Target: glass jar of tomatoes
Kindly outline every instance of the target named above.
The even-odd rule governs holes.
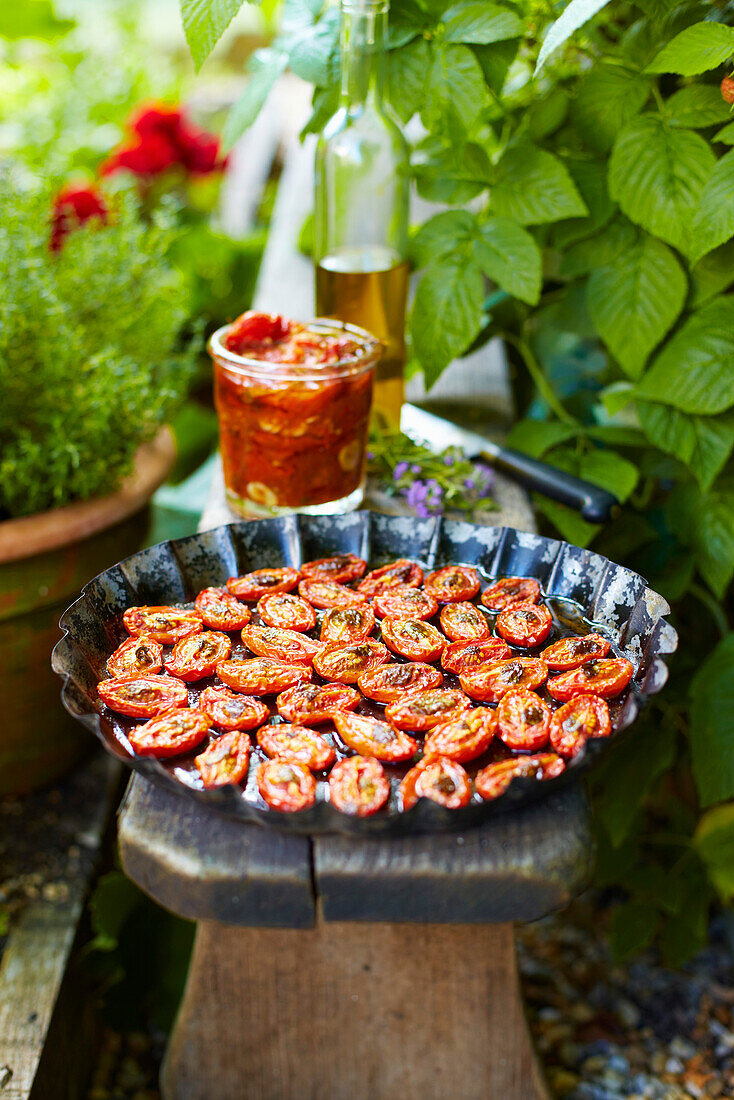
[[[232,508],[245,518],[260,518],[299,511],[309,513],[342,513],[360,506],[364,494],[366,449],[374,370],[382,349],[380,342],[364,330],[338,321],[316,319],[303,324],[275,315],[249,312],[213,333],[208,346],[214,365],[214,387],[227,498]]]

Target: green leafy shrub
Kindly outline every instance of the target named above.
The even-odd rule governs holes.
[[[0,185],[0,441],[0,515],[23,515],[113,491],[130,468],[135,450],[159,428],[185,393],[192,373],[196,344],[182,351],[178,334],[189,313],[184,280],[166,259],[171,230],[164,215],[146,225],[138,219],[133,199],[119,194],[108,226],[93,221],[71,233],[59,255],[49,252],[51,195],[26,189],[6,175]]]

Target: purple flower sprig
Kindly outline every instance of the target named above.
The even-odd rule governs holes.
[[[484,463],[470,461],[456,446],[436,453],[423,444],[401,433],[376,429],[371,432],[368,456],[368,474],[377,492],[400,498],[419,517],[455,512],[463,514],[470,518],[477,512],[495,510],[498,506],[491,496],[494,477],[493,471]]]

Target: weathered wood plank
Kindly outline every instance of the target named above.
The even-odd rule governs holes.
[[[164,1100],[267,1100],[490,1100],[548,1100],[528,1036],[519,995],[511,926],[425,926],[418,937],[412,924],[323,924],[304,932],[225,928],[200,924],[183,1002],[171,1039],[162,1076]]]
[[[411,921],[475,923],[534,920],[569,903],[588,878],[593,850],[588,805],[580,787],[571,787],[546,801],[498,816],[484,826],[459,834],[412,836],[388,840],[331,836],[314,837],[314,877],[323,915],[326,921]]]
[[[137,775],[131,781],[119,812],[118,842],[124,871],[156,902],[186,918],[260,927],[303,928],[312,925],[315,913],[311,874],[310,845],[307,837],[288,836],[237,821],[202,808],[180,796],[154,786]]]

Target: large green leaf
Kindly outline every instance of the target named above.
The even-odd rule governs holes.
[[[638,231],[626,221],[614,221],[595,235],[572,244],[562,252],[559,272],[562,278],[574,279],[612,264],[621,256],[634,249]]]
[[[658,777],[670,768],[675,760],[677,735],[674,729],[669,726],[645,722],[636,725],[635,736],[619,740],[600,764],[600,770],[595,772],[595,787],[594,808],[613,845],[617,848],[632,831],[644,804],[645,797]]]
[[[722,297],[708,302],[689,318],[658,355],[639,383],[636,391],[638,396],[678,408],[685,412],[712,415],[726,411],[734,402],[734,298]]]
[[[419,194],[430,201],[451,204],[465,203],[487,189],[490,170],[490,161],[483,147],[473,142],[467,142],[461,149],[461,153],[448,141],[444,142],[433,138],[429,138],[420,144],[413,158],[413,169]]]
[[[452,210],[435,215],[422,225],[411,244],[411,257],[416,267],[422,267],[431,262],[462,249],[466,256],[466,247],[479,235],[479,224],[474,214],[463,210]]]
[[[731,902],[734,892],[734,802],[710,808],[702,817],[698,824],[694,837],[694,845],[707,867],[709,875],[725,903]],[[732,644],[731,674],[734,679],[734,644]],[[731,730],[734,732],[734,722]]]
[[[535,70],[537,74],[551,54],[568,40],[574,32],[606,6],[609,0],[571,0],[559,19],[550,26],[542,45]]]
[[[501,95],[505,84],[510,67],[518,53],[522,38],[518,38],[494,43],[488,46],[476,45],[471,48],[478,60],[486,83],[497,95]]]
[[[703,138],[691,131],[668,126],[658,115],[648,114],[631,120],[620,132],[615,143],[609,165],[609,191],[629,219],[687,254],[695,247],[693,222],[704,186],[716,163],[713,153]]]
[[[734,233],[734,148],[717,162],[703,190],[700,203],[693,224],[694,237],[693,256],[697,259],[730,239]]]
[[[286,34],[278,41],[288,53],[290,69],[303,80],[316,85],[325,86],[335,82],[338,74],[339,10],[334,8],[327,8],[314,24],[302,27],[290,34]]]
[[[504,217],[489,217],[482,223],[480,235],[473,245],[473,257],[485,274],[507,292],[530,304],[536,304],[539,298],[541,285],[541,253],[533,237],[515,222]]]
[[[435,47],[428,80],[428,102],[422,113],[423,121],[429,130],[451,133],[454,137],[471,128],[479,113],[488,102],[488,93],[479,63],[470,47],[459,44],[449,44]]]
[[[734,797],[734,633],[729,633],[706,659],[695,675],[691,684],[690,740],[694,775],[702,805],[708,806]],[[698,834],[696,843],[700,850],[701,838]]]
[[[563,220],[552,227],[552,244],[562,252],[572,243],[591,236],[611,220],[617,208],[609,195],[607,179],[608,166],[606,161],[584,160],[566,157],[564,162],[589,212],[588,216]]]
[[[614,910],[609,929],[609,944],[615,959],[619,961],[625,961],[641,951],[651,943],[655,937],[660,923],[660,913],[656,907],[632,900],[622,903]]]
[[[591,318],[600,336],[627,374],[634,379],[639,377],[650,353],[672,326],[683,306],[687,289],[686,277],[673,252],[654,237],[644,236],[635,247],[620,252],[609,266],[599,267],[591,273],[587,289],[587,301]]]
[[[555,85],[548,94],[534,103],[526,113],[526,117],[529,134],[534,141],[539,141],[557,131],[568,115],[570,100],[568,93],[561,87]]]
[[[734,122],[731,122],[718,131],[713,140],[727,144],[734,145]]]
[[[244,92],[231,108],[227,117],[223,135],[223,143],[225,150],[229,150],[248,128],[252,125],[268,97],[273,86],[287,65],[288,57],[284,52],[268,48],[256,51],[252,56],[248,65],[250,76]]]
[[[572,425],[563,424],[556,421],[543,421],[524,419],[515,424],[508,436],[507,441],[508,446],[519,450],[536,458],[540,458],[551,448],[574,437],[577,433],[577,429]]]
[[[444,40],[451,42],[482,44],[489,44],[518,37],[523,34],[523,24],[516,14],[498,5],[481,0],[463,0],[447,10],[442,17],[444,28]]]
[[[197,71],[202,65],[234,17],[242,6],[244,0],[180,0],[181,15],[185,34]]]
[[[723,99],[718,86],[699,84],[694,84],[681,88],[665,101],[665,117],[669,124],[681,127],[704,128],[724,121],[729,117],[730,109]]]
[[[688,76],[695,75],[717,67],[734,53],[734,29],[724,24],[711,21],[697,23],[683,30],[667,43],[655,57],[646,70],[652,73],[675,73]]]
[[[573,120],[586,142],[602,153],[610,149],[620,128],[641,110],[650,95],[652,79],[634,71],[617,65],[601,63],[592,67],[579,83],[578,90],[573,109]]]
[[[734,281],[734,241],[730,241],[705,255],[691,271],[693,292],[691,302],[692,308],[698,308],[708,300],[730,287]]]
[[[714,488],[704,494],[693,484],[678,485],[668,499],[666,510],[669,525],[681,543],[692,548],[699,572],[716,596],[722,599],[734,574],[734,484],[721,477]]]
[[[50,0],[12,0],[0,7],[0,37],[11,40],[29,38],[50,41],[69,33],[76,25],[76,20],[69,18],[59,18]]]
[[[734,414],[730,413],[714,417],[691,416],[669,406],[638,401],[637,408],[640,423],[647,437],[657,448],[677,457],[691,469],[704,491],[708,490],[726,463],[734,446]]]
[[[564,164],[558,157],[530,143],[522,143],[509,147],[493,170],[490,180],[491,192],[491,206],[494,213],[508,217],[522,225],[535,225],[588,214],[588,210]]]
[[[391,104],[401,120],[407,123],[423,106],[425,101],[430,63],[430,50],[426,40],[422,36],[407,45],[389,52],[387,56],[387,93]]]
[[[484,280],[480,268],[462,256],[451,256],[430,264],[418,285],[411,314],[411,330],[414,350],[424,371],[426,386],[430,387],[453,358],[462,354],[480,331],[483,321]]]

